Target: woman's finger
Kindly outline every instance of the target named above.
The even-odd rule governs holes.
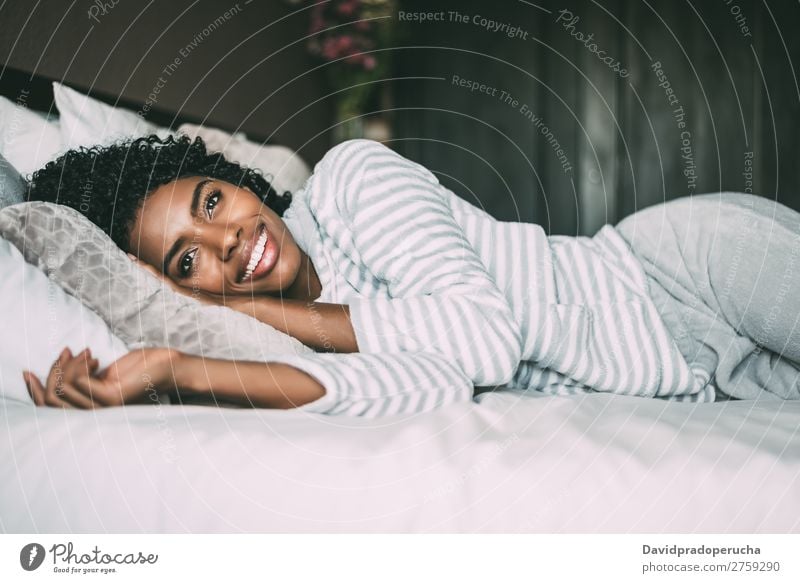
[[[32,399],[37,406],[48,406],[62,408],[70,408],[91,406],[71,385],[66,375],[71,374],[69,371],[75,367],[75,362],[80,363],[80,359],[73,357],[69,348],[65,348],[60,354],[52,367],[47,380],[47,384],[43,385],[37,376],[27,371],[22,373]],[[90,353],[86,352],[85,356]]]
[[[66,359],[62,357],[57,363],[60,368],[60,383],[57,374],[55,393],[59,400],[67,403],[76,408],[91,409],[95,407],[94,401],[79,390],[76,385],[79,379],[90,376],[97,369],[97,360],[91,358],[91,350],[87,348],[74,356]],[[54,400],[51,396],[50,401]]]
[[[80,384],[84,382],[88,378],[88,374],[86,377],[78,377],[73,380],[72,383],[64,383],[61,395],[60,396],[61,400],[71,405],[76,408],[83,409],[93,409],[97,407],[96,403],[89,397],[84,394],[79,388]]]
[[[36,375],[27,371],[23,371],[23,377],[26,383],[30,395],[35,405],[40,406],[44,405],[45,388]]]
[[[91,404],[87,408],[94,408],[105,407],[115,405],[107,397],[107,392],[105,389],[103,381],[91,376],[83,376],[75,379],[74,385],[76,393],[80,395],[79,399],[83,402]]]
[[[75,386],[81,393],[84,397],[90,400],[97,406],[107,407],[114,406],[118,404],[115,398],[115,394],[110,382],[95,376],[78,377],[75,382]]]
[[[45,393],[44,404],[47,406],[58,408],[74,408],[74,406],[63,398],[64,394],[63,386],[58,393]]]
[[[74,355],[70,353],[69,357],[60,361],[60,365],[62,376],[62,380],[67,380],[73,375],[76,370],[78,370],[85,357],[86,349]]]
[[[67,346],[60,354],[58,358],[52,367],[45,385],[44,400],[44,404],[53,407],[58,407],[71,406],[63,401],[60,396],[63,394],[64,376],[64,370],[66,363],[73,358],[71,351]]]
[[[47,390],[46,394],[58,394],[61,389],[60,387],[63,383],[65,366],[73,357],[72,353],[69,347],[65,347],[59,355],[52,367],[45,386]]]
[[[63,389],[60,394],[50,393],[46,389],[35,375],[29,375],[31,392],[36,395],[34,401],[37,406],[47,406],[57,408],[74,408],[70,403],[62,399],[60,395],[63,395]]]
[[[66,384],[71,383],[74,378],[91,374],[90,366],[91,356],[90,349],[86,348],[71,359],[66,362],[62,365],[63,375],[63,379]]]

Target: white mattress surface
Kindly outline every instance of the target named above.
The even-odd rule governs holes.
[[[196,406],[139,406],[91,411],[65,411],[0,400],[0,532],[511,532],[800,532],[800,402],[728,402],[694,405],[606,394],[571,397],[542,397],[506,391],[479,395],[480,403],[459,404],[430,413],[371,420],[272,410],[243,410]]]

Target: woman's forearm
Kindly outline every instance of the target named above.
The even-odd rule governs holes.
[[[315,378],[292,366],[280,363],[264,363],[244,361],[233,361],[205,358],[189,355],[181,355],[174,364],[173,369],[174,381],[179,394],[195,396],[208,396],[213,395],[218,399],[248,407],[263,408],[290,409],[313,401],[325,395],[325,389]]]
[[[350,316],[348,305],[313,302],[291,299],[281,299],[268,296],[258,296],[253,298],[247,297],[240,299],[231,307],[294,337],[304,344],[318,351],[345,353],[358,352],[358,347]]]

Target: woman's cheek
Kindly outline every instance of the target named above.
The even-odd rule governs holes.
[[[222,294],[224,290],[225,286],[225,282],[224,271],[221,269],[217,269],[212,277],[212,281],[208,282],[208,287],[203,291],[210,291],[211,293]]]
[[[200,267],[193,271],[186,281],[181,284],[190,289],[192,293],[205,292],[217,293],[216,291],[220,286],[215,283],[216,277],[212,274],[205,273],[205,270]]]

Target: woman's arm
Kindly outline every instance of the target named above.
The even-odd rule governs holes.
[[[129,257],[147,272],[178,293],[191,297],[207,305],[225,306],[250,316],[282,332],[294,337],[304,344],[318,351],[345,353],[359,352],[347,305],[313,302],[291,299],[283,299],[270,296],[226,296],[197,291],[180,285],[151,265],[140,261],[133,255],[128,253]]]
[[[326,392],[323,386],[309,374],[289,365],[273,362],[267,363],[232,361],[217,359],[211,359],[188,355],[182,355],[174,370],[174,385],[179,393],[194,396],[210,396],[245,407],[262,408],[289,409],[301,406],[321,398]],[[166,386],[171,386],[173,383],[166,382]]]
[[[136,350],[125,355],[102,371],[97,372],[97,360],[92,358],[89,348],[75,356],[68,348],[59,354],[44,385],[33,373],[25,372],[23,376],[35,405],[68,408],[91,408],[157,402],[159,395],[176,392],[180,395],[209,396],[246,407],[287,409],[297,407],[319,399],[326,393],[325,388],[313,377],[292,366],[280,363],[266,363],[212,359],[188,355],[172,349],[155,348]]]
[[[226,305],[271,326],[280,331],[292,336],[307,346],[321,352],[353,353],[359,351],[349,312],[349,307],[345,305],[290,299],[283,299],[270,296],[237,296],[226,299]]]
[[[471,401],[474,387],[457,366],[429,353],[375,354],[344,354],[274,355],[268,363],[221,360],[190,356],[168,348],[135,349],[98,373],[97,362],[87,349],[74,358],[67,348],[54,364],[44,386],[31,372],[23,374],[33,400],[39,406],[88,409],[100,407],[156,402],[162,394],[209,396],[248,407],[285,409],[296,408],[309,412],[337,415],[374,417],[404,413],[422,413],[450,403]]]

